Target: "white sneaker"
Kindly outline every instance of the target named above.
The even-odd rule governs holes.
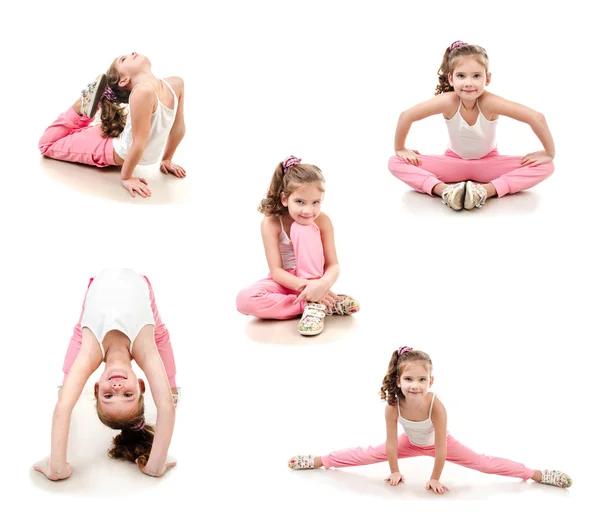
[[[326,306],[318,303],[307,303],[304,309],[303,315],[298,325],[298,331],[303,335],[308,336],[320,334],[324,327],[324,318],[326,314]]]
[[[458,182],[460,183],[448,185],[444,190],[442,194],[442,200],[444,204],[449,206],[454,210],[461,210],[463,206],[465,191],[465,182]]]
[[[311,455],[299,455],[291,458],[288,462],[288,467],[294,470],[310,469],[314,469],[314,457]]]
[[[81,91],[81,114],[89,118],[93,118],[97,111],[102,95],[103,95],[107,85],[107,78],[105,74],[101,74],[91,83],[87,85],[87,87]]]
[[[470,210],[475,207],[479,208],[483,206],[486,200],[487,196],[487,191],[480,184],[469,181],[466,184],[464,204],[464,210]]]
[[[556,486],[562,488],[567,488],[572,485],[572,481],[570,477],[566,474],[557,470],[543,470],[541,483]]]

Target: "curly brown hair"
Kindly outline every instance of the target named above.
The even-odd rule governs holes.
[[[145,407],[143,394],[140,394],[138,402],[136,407],[128,416],[117,419],[109,416],[100,409],[98,401],[96,404],[96,408],[99,419],[105,425],[115,430],[121,430],[121,433],[113,438],[111,447],[108,452],[109,456],[114,459],[125,460],[134,463],[138,460],[138,462],[142,467],[147,463],[154,439],[155,431],[154,426],[145,424]],[[142,429],[138,429],[141,425]]]
[[[103,96],[101,99],[101,129],[103,137],[118,137],[123,131],[126,122],[128,111],[127,107],[122,107],[122,104],[128,104],[131,91],[118,85],[121,78],[115,66],[115,62],[113,62],[106,73],[107,79],[107,85],[113,92],[117,98],[118,102],[114,103]]]
[[[268,191],[258,207],[259,212],[268,216],[276,215],[280,216],[284,214],[286,208],[281,201],[282,194],[287,197],[301,186],[311,184],[317,186],[321,191],[325,192],[325,179],[320,169],[313,165],[300,163],[290,166],[284,174],[283,162],[280,162],[275,169]]]
[[[398,399],[405,399],[404,395],[398,385],[398,379],[401,375],[407,363],[422,362],[431,375],[432,369],[432,362],[430,357],[426,352],[411,350],[405,351],[399,356],[400,348],[393,353],[388,366],[388,370],[383,380],[382,386],[380,390],[380,398],[392,406],[396,406]]]
[[[438,84],[435,91],[435,95],[453,91],[454,89],[449,82],[449,78],[453,73],[457,63],[461,59],[467,57],[472,57],[485,68],[486,74],[489,70],[489,60],[485,49],[477,45],[466,44],[451,50],[449,46],[445,52],[442,62],[438,71]]]

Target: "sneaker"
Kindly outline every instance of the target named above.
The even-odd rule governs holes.
[[[107,82],[107,78],[105,74],[101,74],[91,83],[87,85],[87,87],[81,91],[81,114],[89,118],[93,118],[98,108],[102,96],[106,88]]]
[[[314,457],[310,455],[305,456],[295,456],[291,458],[288,462],[288,467],[294,470],[310,469],[314,469]]]
[[[543,470],[541,483],[555,486],[563,488],[567,488],[572,485],[572,481],[570,477],[566,474],[557,470]]]
[[[464,204],[464,210],[470,210],[475,207],[479,208],[483,206],[486,200],[487,196],[487,191],[480,184],[469,181],[466,184]]]
[[[172,397],[175,408],[176,410],[179,402],[180,393],[181,389],[180,387],[176,387],[177,392],[176,393],[172,393]]]
[[[460,182],[460,183],[449,185],[445,188],[442,194],[442,200],[444,204],[449,206],[454,210],[460,210],[463,208],[465,192],[465,182]]]
[[[359,311],[360,309],[359,303],[356,300],[349,296],[343,295],[339,296],[343,296],[343,300],[336,302],[333,307],[326,307],[326,314],[330,316],[334,314],[341,315],[348,315],[353,314]]]
[[[305,307],[302,317],[298,325],[298,330],[302,335],[309,336],[320,334],[324,327],[324,318],[326,314],[326,306],[318,303],[308,303]]]

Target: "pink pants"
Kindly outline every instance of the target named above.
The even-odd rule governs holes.
[[[521,478],[525,480],[533,478],[534,470],[528,468],[521,464],[501,458],[488,456],[476,453],[463,445],[448,434],[447,439],[447,461],[485,473]],[[335,467],[337,468],[364,465],[388,461],[385,443],[375,447],[369,447],[365,449],[361,447],[332,452],[328,455],[321,458],[325,468]],[[411,444],[406,434],[401,434],[398,440],[398,459],[417,456],[428,456],[435,457],[435,446],[422,447]]]
[[[300,292],[287,289],[269,277],[255,283],[238,294],[236,302],[238,311],[244,314],[266,319],[290,319],[303,313],[306,302],[302,301],[295,305],[293,303]],[[287,271],[300,278],[309,280],[321,278],[324,273],[324,254],[319,227],[314,223],[304,226],[294,222],[291,227],[290,236],[296,259],[296,267]]]
[[[45,131],[39,141],[38,147],[43,155],[49,158],[66,161],[86,164],[101,167],[116,165],[113,154],[114,150],[112,137],[102,137],[100,126],[91,126],[92,119],[79,115],[72,107],[61,114]]]
[[[432,195],[433,187],[441,182],[448,183],[453,183],[470,180],[480,183],[493,183],[499,197],[514,193],[533,187],[551,175],[554,170],[554,164],[550,162],[532,167],[521,165],[521,157],[500,155],[495,149],[484,157],[476,160],[464,160],[450,150],[446,151],[444,155],[418,155],[422,162],[419,168],[394,155],[390,158],[388,166],[391,173],[417,191]]]

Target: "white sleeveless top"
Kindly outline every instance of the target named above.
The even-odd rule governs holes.
[[[434,426],[431,420],[431,414],[435,397],[435,392],[433,395],[429,412],[429,416],[427,420],[417,422],[405,419],[401,416],[399,402],[398,403],[398,423],[402,426],[410,441],[413,445],[420,446],[432,446],[435,442]]]
[[[490,121],[485,118],[480,110],[478,102],[476,102],[479,113],[477,120],[473,126],[470,126],[464,119],[460,113],[460,103],[457,111],[454,116],[450,119],[445,120],[448,128],[450,142],[449,149],[463,159],[479,159],[485,156],[496,148],[496,132],[497,120]]]
[[[127,336],[130,341],[130,352],[141,329],[148,324],[155,325],[154,318],[151,306],[150,293],[147,281],[133,270],[124,268],[105,269],[94,278],[87,292],[81,326],[89,328],[97,339],[104,353],[103,341],[107,333],[112,330],[118,330]]]
[[[152,164],[160,160],[170,132],[174,123],[178,105],[178,98],[171,86],[166,81],[161,79],[174,95],[174,106],[173,110],[161,103],[157,93],[158,105],[156,111],[152,114],[149,140],[141,158],[139,162],[140,165],[147,165]],[[131,118],[129,114],[123,132],[117,137],[113,139],[114,150],[121,158],[125,159],[131,147],[133,139],[132,135]]]
[[[281,255],[283,267],[284,270],[292,269],[296,267],[296,260],[294,251],[292,243],[290,239],[285,231],[283,224],[281,216],[279,218],[281,226],[281,231],[279,235],[279,248]]]

